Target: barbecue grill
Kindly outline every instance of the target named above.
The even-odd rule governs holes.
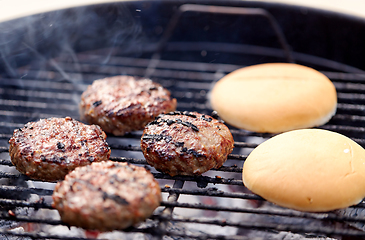
[[[69,116],[79,120],[78,103],[82,92],[94,80],[119,74],[149,77],[166,87],[178,101],[177,110],[197,111],[206,114],[214,114],[207,99],[213,83],[231,71],[249,65],[267,62],[294,62],[312,67],[324,73],[334,82],[338,93],[338,113],[322,128],[342,133],[365,147],[365,89],[364,60],[365,20],[351,16],[308,8],[263,2],[229,1],[130,1],[86,6],[43,13],[0,23],[0,239],[91,239],[93,233],[64,225],[51,205],[54,184],[31,180],[17,172],[11,163],[8,153],[8,140],[12,135],[14,129],[22,127],[25,123],[43,118]],[[146,222],[128,229],[98,235],[103,239],[138,239],[143,238],[160,239],[287,239],[320,238],[353,239],[365,237],[365,202],[346,209],[324,213],[306,213],[278,207],[250,192],[244,187],[241,178],[242,165],[251,150],[273,135],[245,131],[229,126],[235,140],[235,148],[224,166],[196,177],[182,176],[171,177],[148,167],[139,147],[141,132],[137,131],[122,137],[107,136],[112,150],[111,160],[131,163],[149,168],[161,185],[163,200],[160,206]]]

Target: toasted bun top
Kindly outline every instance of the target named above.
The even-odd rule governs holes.
[[[286,63],[269,63],[251,66],[239,69],[227,75],[217,82],[210,93],[210,102],[213,109],[217,111],[221,118],[229,124],[236,127],[252,131],[278,133],[291,130],[303,128],[308,128],[321,125],[327,122],[335,113],[337,105],[337,97],[336,90],[332,82],[323,74],[311,68],[296,64]]]
[[[303,211],[316,212],[328,211],[347,207],[359,203],[365,196],[365,150],[352,140],[340,134],[325,130],[313,129],[303,129],[288,132],[278,135],[261,144],[251,152],[244,164],[242,177],[245,185],[250,190],[271,202],[281,206]]]

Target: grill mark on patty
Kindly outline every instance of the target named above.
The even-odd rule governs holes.
[[[107,193],[103,191],[102,193],[103,195],[103,200],[108,199],[110,199],[122,205],[129,205],[129,202],[123,198],[118,195],[110,194]]]
[[[174,145],[177,147],[183,147],[185,143],[183,142],[174,142]]]
[[[146,125],[149,125],[147,126],[154,125],[159,125],[161,123],[165,123],[169,126],[175,123],[178,124],[180,124],[184,126],[192,128],[193,131],[199,132],[199,128],[191,122],[183,121],[180,119],[175,120],[171,119],[165,119],[161,118],[156,120],[155,120]]]
[[[99,101],[95,101],[93,104],[94,107],[97,107],[102,104],[102,100],[97,100]]]
[[[147,141],[158,141],[165,140],[167,144],[168,143],[171,142],[172,138],[173,137],[165,135],[159,134],[145,134],[142,136],[142,140]],[[195,149],[189,148],[191,149],[186,149],[188,148],[182,146],[186,143],[182,142],[173,142],[173,144],[177,147],[183,147],[182,150],[181,148],[182,155],[186,153],[187,154],[191,154],[195,156],[196,157],[205,157],[205,155],[201,153],[198,153]]]
[[[65,148],[65,144],[61,143],[62,142],[57,142],[57,148],[60,149],[64,149]]]
[[[70,185],[70,190],[71,192],[75,191],[73,189],[75,183],[78,183],[84,186],[85,186],[92,191],[97,191],[101,193],[102,195],[103,200],[110,199],[114,201],[119,204],[124,205],[129,205],[129,202],[121,196],[113,194],[110,194],[104,191],[99,187],[96,187],[87,181],[79,179],[73,179],[73,181]]]
[[[149,141],[158,141],[165,140],[168,144],[172,139],[172,137],[167,135],[157,134],[145,134],[144,136],[143,134],[142,140]]]
[[[189,122],[181,121],[183,120],[178,119],[176,122],[176,123],[181,124],[185,126],[190,127],[195,131],[198,132],[199,130],[199,128],[193,124]]]
[[[182,115],[194,118],[198,118],[197,117],[196,115],[191,113],[192,112],[184,111],[185,112],[178,111],[174,111],[172,112],[161,114],[160,115],[161,118],[163,115]]]
[[[210,122],[212,121],[212,118],[208,117],[207,117],[204,115],[203,115],[199,118],[205,121]]]
[[[189,149],[188,150],[185,146],[181,151],[183,153],[181,153],[182,155],[186,153],[187,154],[191,154],[195,156],[196,157],[205,157],[205,155],[197,152],[196,150],[191,148]]]
[[[115,113],[115,117],[116,116],[121,117],[121,116],[130,115],[130,112],[134,111],[138,111],[137,110],[142,108],[143,107],[141,103],[132,103],[127,107],[119,110]],[[114,114],[109,114],[109,116],[110,116],[114,115]]]

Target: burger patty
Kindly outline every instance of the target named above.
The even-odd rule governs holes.
[[[104,161],[109,159],[110,153],[110,149],[106,140],[106,135],[97,125],[86,125],[69,117],[64,118],[56,118],[42,119],[36,122],[29,122],[22,128],[16,129],[9,141],[10,144],[9,151],[12,163],[16,166],[17,170],[31,178],[47,181],[54,181],[63,179],[67,173],[79,166],[87,165],[93,162]]]
[[[234,141],[232,135],[227,126],[212,117],[194,112],[182,112],[177,111],[166,114],[161,114],[152,122],[145,127],[141,140],[141,148],[148,163],[160,171],[168,174],[172,176],[177,175],[199,175],[213,168],[218,168],[222,166],[233,149]]]
[[[64,181],[57,183],[53,195],[53,206],[58,210],[62,221],[68,224],[86,229],[104,231],[108,231],[126,228],[144,220],[152,214],[154,210],[158,207],[162,199],[159,185],[151,173],[144,168],[125,163],[108,161],[101,162],[78,168],[73,171],[66,176]]]
[[[80,105],[80,114],[82,119],[90,123],[99,125],[106,132],[111,133],[117,136],[121,136],[132,131],[138,130],[142,130],[147,123],[153,121],[156,116],[162,113],[173,111],[176,109],[176,99],[170,97],[170,92],[158,84],[149,79],[141,78],[137,78],[130,76],[117,76],[94,81],[82,95]]]

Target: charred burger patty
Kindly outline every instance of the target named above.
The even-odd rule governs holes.
[[[176,111],[166,114],[161,114],[152,122],[145,127],[141,140],[141,148],[146,159],[149,164],[159,170],[172,176],[177,175],[199,175],[213,168],[220,168],[227,159],[228,154],[232,152],[234,143],[233,137],[228,128],[221,122],[209,116],[194,112],[182,112]]]
[[[57,183],[53,195],[53,206],[59,211],[62,221],[70,225],[81,227],[85,229],[104,231],[123,229],[142,221],[151,215],[161,202],[161,192],[158,183],[150,172],[144,168],[125,163],[121,163],[109,161],[105,162],[101,162],[78,168],[66,176],[65,181]]]
[[[94,81],[82,95],[80,105],[80,112],[81,118],[90,123],[99,125],[106,132],[121,136],[132,131],[138,130],[142,130],[147,123],[153,120],[159,114],[176,110],[176,99],[170,97],[170,92],[158,84],[149,79],[141,78],[137,78],[130,76],[117,76]]]
[[[12,163],[16,166],[17,170],[33,179],[38,179],[48,181],[62,180],[67,173],[79,166],[87,165],[95,162],[108,160],[110,155],[110,149],[106,140],[106,135],[97,125],[86,125],[69,117],[64,118],[56,118],[42,119],[36,122],[28,122],[24,127],[15,130],[12,137],[9,141],[9,152]]]

